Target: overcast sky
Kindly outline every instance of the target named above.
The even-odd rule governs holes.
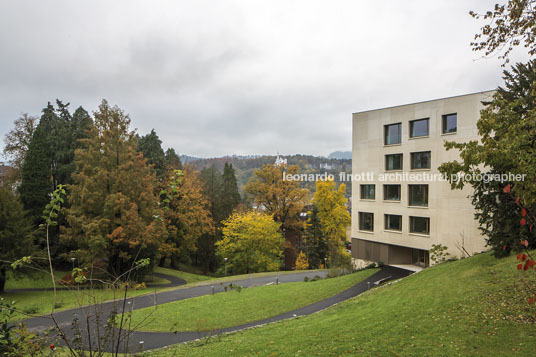
[[[142,136],[154,128],[166,147],[174,147],[178,153],[206,157],[240,154],[303,154],[326,155],[333,151],[351,149],[351,112],[492,89],[501,84],[500,59],[480,59],[468,45],[482,24],[468,16],[469,10],[485,10],[492,7],[495,1],[311,1],[251,1],[75,1],[0,1],[0,134],[2,138],[22,111],[38,116],[47,102],[57,98],[70,103],[73,110],[80,105],[92,113],[104,97],[130,114],[133,126]]]

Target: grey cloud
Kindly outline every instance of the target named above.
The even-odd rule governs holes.
[[[229,154],[296,153],[324,155],[338,149],[349,149],[351,145],[351,112],[490,89],[501,82],[500,62],[495,59],[475,60],[479,57],[470,50],[469,43],[480,25],[468,16],[469,9],[483,10],[489,7],[489,2],[476,0],[454,3],[449,1],[377,2],[340,1],[333,3],[307,0],[282,2],[250,1],[128,1],[83,3],[70,1],[31,2],[0,1],[0,136],[4,135],[22,111],[37,115],[47,102],[58,98],[93,112],[102,98],[118,105],[131,115],[133,127],[143,134],[155,128],[165,145],[185,154],[205,156],[219,156]]]

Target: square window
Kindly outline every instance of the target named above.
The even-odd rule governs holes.
[[[408,185],[408,191],[409,197],[408,201],[410,206],[428,206],[428,185]]]
[[[430,229],[430,218],[426,217],[416,217],[410,216],[410,233],[414,233],[423,234],[429,235]]]
[[[387,145],[401,144],[402,129],[402,126],[401,122],[396,124],[384,125],[384,144]]]
[[[457,132],[457,113],[452,114],[443,115],[442,117],[442,133],[444,134]]]
[[[403,165],[403,155],[401,154],[391,154],[389,155],[385,155],[385,170],[387,171],[398,170],[402,170]]]
[[[387,185],[388,184],[384,185],[384,200],[391,201],[400,201],[401,193],[401,185],[395,184],[391,184]]]
[[[426,119],[422,119],[410,121],[410,138],[429,136],[429,118],[424,118]]]
[[[411,153],[411,169],[430,169],[431,167],[431,154],[430,150],[425,152],[417,152]]]
[[[359,230],[368,231],[373,231],[374,221],[374,217],[373,213],[363,212],[359,212]]]
[[[386,214],[384,215],[385,219],[385,229],[388,230],[401,231],[402,229],[402,216],[400,215],[394,215]]]
[[[361,185],[360,186],[360,197],[361,199],[365,199],[374,200],[375,198],[375,185],[373,184],[363,184]]]

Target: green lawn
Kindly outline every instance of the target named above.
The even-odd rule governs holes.
[[[169,303],[134,311],[132,315],[132,325],[136,326],[141,323],[140,330],[153,331],[168,331],[172,330],[187,331],[209,330],[238,325],[270,317],[302,307],[334,295],[350,287],[376,272],[378,269],[370,269],[336,278],[307,282],[288,283],[243,289],[239,292],[236,290]]]
[[[16,301],[15,307],[26,314],[35,315],[45,314],[50,312],[52,307],[53,295],[53,291],[39,291],[9,292],[0,294],[0,296],[9,301]],[[82,290],[78,291],[75,286],[68,290],[64,290],[60,289],[57,291],[56,310],[63,310],[93,303],[94,301],[101,302],[114,299],[114,291],[107,289],[103,290],[99,289],[94,289],[94,299],[88,295],[88,290]],[[52,288],[52,282],[50,276],[46,272],[37,271],[25,274],[14,274],[10,271],[7,272],[6,290],[17,289],[46,288]],[[144,289],[129,290],[129,296],[133,296],[155,292],[155,288],[151,288],[150,284],[167,284],[170,280],[148,276],[146,282],[149,286]],[[69,272],[62,271],[55,271],[56,282]],[[23,319],[27,317],[25,314],[17,314],[15,319]],[[55,284],[59,288],[63,288],[66,286]],[[120,292],[117,292],[115,297],[119,297]]]
[[[219,356],[226,355],[249,356],[259,355],[290,356],[329,356],[352,355],[377,356],[412,356],[433,355],[437,356],[478,355],[486,356],[533,355],[536,350],[536,340],[535,305],[528,305],[529,291],[536,289],[536,272],[521,272],[516,269],[516,257],[498,260],[486,253],[468,259],[441,264],[409,277],[395,284],[371,290],[355,298],[318,313],[289,321],[285,321],[204,341],[192,342],[153,352],[152,356]]]
[[[193,283],[214,279],[213,277],[208,276],[189,273],[173,269],[166,268],[160,267],[156,267],[154,271],[158,273],[169,275],[184,279],[187,283]]]
[[[41,288],[52,288],[52,282],[51,278],[49,274],[42,271],[31,271],[23,273],[20,272],[16,274],[13,271],[9,270],[6,273],[6,281],[5,290],[18,289]],[[66,271],[56,271],[54,272],[56,284],[59,288],[58,281],[69,272]]]

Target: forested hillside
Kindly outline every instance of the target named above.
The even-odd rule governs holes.
[[[254,156],[227,156],[216,158],[197,158],[183,155],[180,160],[184,163],[188,163],[200,171],[213,165],[220,171],[222,171],[225,163],[231,163],[236,172],[236,176],[240,192],[243,193],[244,186],[252,176],[255,170],[267,164],[273,164],[276,160],[277,156],[272,155]],[[297,165],[300,169],[300,173],[311,174],[320,174],[324,173],[333,174],[337,183],[341,172],[351,173],[351,160],[347,159],[333,159],[308,155],[291,155],[280,157],[287,160],[288,165]],[[315,182],[302,182],[301,186],[315,192]],[[351,196],[351,184],[347,184],[347,197]]]

